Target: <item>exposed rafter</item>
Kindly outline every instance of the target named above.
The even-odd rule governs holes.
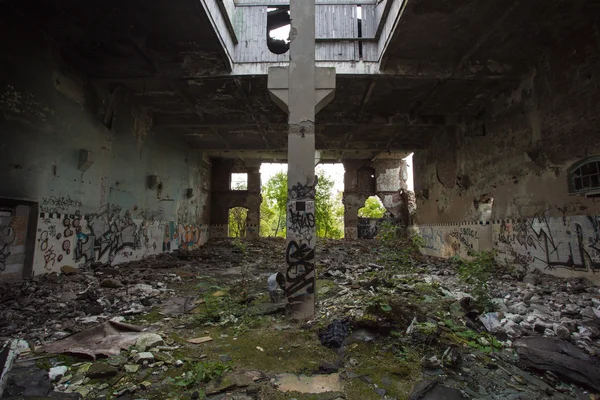
[[[363,118],[366,105],[370,100],[372,96],[377,80],[372,78],[363,98],[357,116],[356,123],[360,122]],[[354,129],[357,125],[355,123],[349,130],[345,136],[342,143],[342,150],[340,154],[340,161],[343,156],[346,149],[347,149],[348,143],[352,137]]]
[[[234,78],[234,82],[241,97],[254,123],[264,142],[267,149],[271,148],[270,147],[267,137],[262,127],[258,121],[257,121],[253,111],[251,105],[250,101],[245,91],[239,78]]]

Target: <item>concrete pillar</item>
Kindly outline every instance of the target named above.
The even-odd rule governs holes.
[[[315,66],[315,0],[291,0],[290,7],[291,24],[290,37],[290,60],[289,67],[269,67],[268,88],[271,99],[289,114],[288,151],[288,179],[286,273],[286,295],[288,302],[288,314],[292,319],[305,320],[314,315],[315,301],[315,243],[314,206],[316,181],[314,172],[315,158],[315,114],[333,99],[335,91],[335,68],[328,67],[324,68]]]
[[[288,107],[289,111],[288,152],[288,186],[286,252],[287,271],[286,276],[286,295],[288,302],[288,315],[294,320],[307,320],[315,314],[315,254],[316,234],[314,222],[315,180],[315,106],[316,102],[315,59],[315,0],[291,0],[290,5],[291,20]]]
[[[252,239],[259,238],[260,218],[260,205],[262,200],[261,195],[261,184],[259,168],[254,166],[252,167],[248,167],[247,171],[248,175],[248,194],[247,201],[248,215],[246,223],[246,237]]]

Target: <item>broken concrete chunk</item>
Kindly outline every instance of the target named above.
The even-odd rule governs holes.
[[[164,345],[164,341],[162,337],[155,333],[143,333],[137,340],[135,345],[136,349],[140,352],[144,352],[154,347]]]
[[[491,312],[481,315],[478,317],[488,332],[493,333],[497,331],[501,326],[500,320],[503,314],[496,312]]]
[[[186,339],[187,342],[194,344],[199,344],[214,340],[209,336],[205,336],[207,337],[202,337],[196,338]]]
[[[206,394],[209,395],[216,394],[235,388],[244,388],[249,386],[253,384],[253,380],[248,376],[242,372],[231,372],[223,374],[220,378],[210,381],[206,388]]]
[[[116,375],[118,371],[116,367],[110,365],[102,362],[95,362],[91,366],[86,373],[86,376],[91,379],[103,379],[111,377]]]
[[[436,355],[432,355],[434,356],[426,356],[421,359],[421,364],[424,368],[429,370],[438,369],[441,367],[441,363],[439,359],[438,359]]]
[[[49,369],[48,376],[51,382],[54,382],[60,380],[65,374],[68,370],[69,369],[65,366],[57,366]]]
[[[140,367],[140,365],[137,365],[127,364],[124,366],[125,372],[130,373],[136,373],[139,371]]]
[[[149,363],[153,361],[154,361],[154,356],[152,353],[148,352],[141,352],[134,355],[134,360],[137,364],[141,364],[145,362]]]

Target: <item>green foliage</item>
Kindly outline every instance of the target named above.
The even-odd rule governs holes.
[[[183,387],[188,387],[193,385],[197,385],[201,383],[206,383],[214,379],[218,378],[224,373],[232,370],[231,365],[219,362],[209,361],[193,364],[190,370],[186,371],[182,376],[170,379],[175,385]],[[204,393],[202,393],[202,398],[204,398]]]
[[[287,174],[279,171],[264,184],[262,192],[263,201],[261,205],[261,236],[285,237],[286,231],[287,195]],[[318,182],[315,193],[315,225],[317,237],[338,238],[343,237],[343,205],[341,201],[341,194],[333,195],[334,180],[323,173],[318,173]]]
[[[248,209],[241,207],[234,207],[229,210],[229,237],[233,237],[236,238],[240,237],[244,237],[246,233],[246,225]]]
[[[386,210],[381,203],[377,196],[370,196],[365,202],[365,206],[358,210],[358,216],[364,218],[381,218],[385,215]]]
[[[496,268],[495,256],[497,251],[469,252],[470,260],[466,260],[460,259],[458,262],[459,266],[458,268],[459,278],[465,283],[470,285],[473,297],[477,305],[481,307],[484,311],[493,311],[495,307],[489,294],[489,289],[488,285]]]
[[[383,242],[383,243],[388,245],[392,245],[396,242],[401,238],[401,233],[400,229],[397,224],[390,221],[383,221],[380,226],[379,232],[377,238]]]
[[[340,199],[333,196],[333,188],[335,183],[333,179],[322,172],[318,173],[318,184],[315,193],[315,221],[317,237],[326,238],[339,238],[343,237],[342,221],[343,219],[343,206]]]
[[[262,194],[263,200],[261,204],[261,236],[285,237],[286,227],[287,188],[287,174],[284,172],[278,172],[267,181],[262,190]]]

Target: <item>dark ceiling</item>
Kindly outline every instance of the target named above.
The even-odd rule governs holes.
[[[448,122],[476,117],[489,98],[516,85],[548,46],[562,40],[577,40],[575,27],[592,26],[600,12],[599,1],[569,0],[405,0],[406,4],[399,26],[384,55],[383,75],[338,76],[335,99],[317,116],[317,148],[345,150],[360,149],[376,152],[390,150],[412,150],[426,147],[434,135],[443,133]],[[65,61],[84,72],[96,84],[121,85],[128,88],[131,96],[152,111],[156,128],[174,135],[183,135],[191,147],[208,150],[238,150],[285,149],[287,142],[286,115],[269,99],[266,76],[231,77],[217,38],[198,0],[60,0],[21,0],[10,4],[10,10],[25,18],[61,44]]]

